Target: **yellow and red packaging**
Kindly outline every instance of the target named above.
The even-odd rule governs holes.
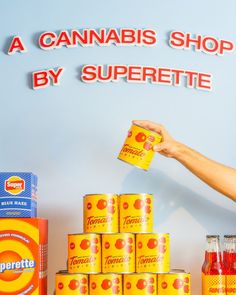
[[[89,294],[92,295],[100,295],[98,294],[105,295],[113,295],[118,294],[122,295],[123,294],[122,289],[122,275],[113,273],[114,274],[104,274],[90,275],[89,278],[90,283],[89,284]]]
[[[118,232],[118,196],[115,194],[91,194],[84,196],[84,232],[103,233],[114,233]]]
[[[232,275],[226,275],[226,287],[227,295],[231,295],[236,294],[236,275],[234,274]]]
[[[119,220],[120,226],[120,232],[146,233],[149,233],[153,231],[153,197],[151,194],[147,194],[143,193],[144,194],[124,194],[120,195],[119,199],[120,209],[120,216]]]
[[[236,293],[230,293],[230,291],[227,291],[227,286],[226,275],[219,274],[217,275],[210,275],[202,273],[202,294],[207,295],[219,294],[223,295],[230,294],[236,294]]]
[[[47,220],[39,218],[2,218],[0,221],[0,295],[7,295],[26,294],[35,295],[47,295],[47,274],[48,232],[48,224]]]
[[[157,294],[159,295],[159,293],[157,293],[157,278],[156,274],[148,273],[133,273],[135,274],[124,275],[124,279],[123,282],[124,286],[123,291],[124,289],[123,295],[149,295],[153,294],[153,295]]]
[[[136,272],[146,272],[161,273],[165,273],[170,271],[170,253],[169,234],[153,233],[148,234],[136,234]]]
[[[142,169],[148,170],[155,152],[154,153],[153,147],[157,144],[161,142],[162,138],[160,134],[154,132],[134,124],[131,127],[128,133],[128,135],[120,152],[118,158],[119,159],[130,164]]]
[[[157,294],[160,295],[190,295],[191,293],[191,279],[190,274],[185,272],[182,270],[173,270],[169,273],[163,274],[159,274],[157,275],[158,279],[157,278],[158,283]]]
[[[70,274],[66,271],[61,271],[56,274],[56,295],[87,295],[89,294],[88,285],[88,275],[84,274]]]
[[[115,234],[102,234],[102,273],[133,273],[135,270],[135,238],[134,234],[130,233],[119,233]]]
[[[68,234],[68,273],[83,273],[87,274],[94,273],[101,273],[101,236],[98,234],[89,233],[91,234]]]

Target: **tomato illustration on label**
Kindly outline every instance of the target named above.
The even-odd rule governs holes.
[[[118,249],[123,249],[125,247],[126,243],[124,239],[117,239],[116,244],[115,242],[115,247]]]
[[[82,294],[86,294],[87,292],[87,288],[85,286],[81,286],[80,289],[80,293]]]
[[[69,284],[69,288],[72,290],[77,290],[75,289],[79,288],[80,284],[78,280],[71,280]]]
[[[91,244],[89,240],[85,239],[81,241],[80,246],[81,249],[86,250],[90,247]]]
[[[181,279],[176,279],[173,284],[173,286],[175,289],[179,289],[182,288],[184,283],[183,282]]]
[[[158,243],[157,239],[149,239],[148,244],[147,245],[149,249],[153,249],[157,247]]]
[[[101,210],[105,209],[107,206],[107,201],[103,199],[102,199],[98,201],[97,206],[98,209]]]
[[[145,142],[143,146],[144,149],[148,151],[153,149],[151,148],[153,147],[151,143],[147,142]]]
[[[136,201],[135,199],[134,208],[138,210],[144,207],[145,204],[143,200],[139,199],[137,199]]]
[[[113,206],[108,206],[107,209],[110,214],[114,214],[115,212],[115,207]]]
[[[139,279],[136,286],[137,286],[138,289],[142,290],[147,287],[147,283],[146,280],[142,279]]]
[[[102,286],[103,289],[106,290],[112,287],[112,281],[107,279],[104,279],[101,286]]]
[[[149,206],[145,206],[145,213],[150,214],[151,212],[151,207]]]
[[[147,289],[148,293],[152,294],[153,292],[154,294],[155,290],[154,286],[151,286],[151,285],[147,287]]]
[[[147,138],[145,134],[141,132],[139,132],[135,137],[135,138],[137,142],[144,142],[146,139]]]
[[[164,289],[166,289],[168,286],[167,282],[162,282],[161,287]]]

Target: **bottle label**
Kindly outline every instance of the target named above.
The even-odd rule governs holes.
[[[236,275],[228,275],[226,276],[227,290],[227,295],[230,294],[236,294]]]
[[[208,275],[202,274],[202,295],[213,295],[217,294],[226,295],[226,276],[224,275]]]

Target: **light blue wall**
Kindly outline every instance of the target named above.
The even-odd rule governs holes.
[[[236,221],[236,207],[234,203],[224,198],[194,177],[177,162],[157,155],[150,171],[146,173],[119,162],[116,158],[132,119],[147,119],[163,123],[175,137],[217,161],[236,167],[235,149],[236,151],[235,83],[234,66],[236,62],[236,53],[226,54],[223,58],[190,51],[175,50],[167,46],[169,31],[178,30],[229,39],[235,42],[235,18],[236,2],[232,0],[222,1],[172,1],[147,0],[143,1],[80,1],[76,0],[60,1],[38,1],[26,0],[22,1],[0,1],[0,102],[0,169],[4,171],[32,171],[39,175],[40,198],[39,205],[40,216],[48,218],[50,223],[49,250],[49,295],[53,294],[54,282],[54,272],[66,267],[67,243],[67,233],[82,232],[82,195],[91,192],[152,192],[155,197],[155,230],[171,233],[171,264],[173,268],[181,268],[192,272],[193,295],[200,295],[200,270],[203,259],[206,233],[218,234],[235,233]],[[87,63],[102,64],[137,64],[190,69],[213,73],[213,89],[211,93],[179,87],[160,86],[148,84],[129,84],[124,82],[103,84],[85,84],[79,81],[78,76],[82,65]],[[152,48],[136,47],[100,47],[65,49],[45,51],[38,48],[36,42],[40,33],[47,30],[58,31],[65,29],[102,28],[116,27],[152,28],[158,31],[158,45]],[[34,91],[30,87],[30,72],[57,66],[64,66],[66,70],[62,78],[61,86]],[[12,35],[20,35],[28,48],[28,53],[8,56],[4,53]]]

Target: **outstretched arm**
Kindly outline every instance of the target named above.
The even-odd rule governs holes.
[[[210,186],[221,193],[235,201],[236,201],[236,169],[232,168],[216,162],[204,156],[196,151],[172,138],[172,137],[163,126],[149,121],[132,121],[136,124],[156,132],[162,135],[162,142],[154,147],[154,150],[167,157],[173,158],[177,160],[181,163],[194,174]]]

